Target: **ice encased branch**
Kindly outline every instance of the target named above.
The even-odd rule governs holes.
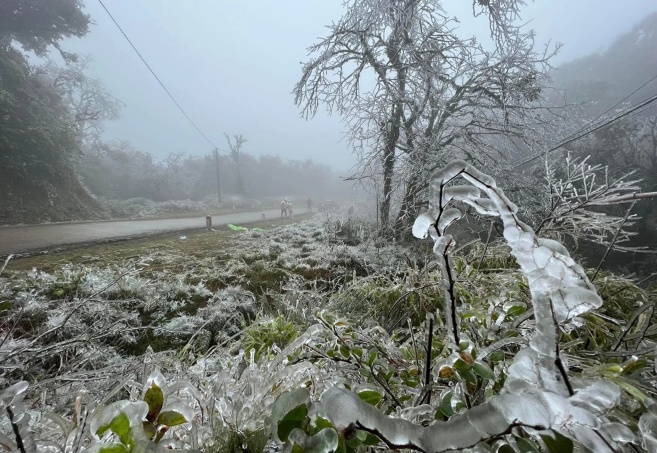
[[[338,430],[353,427],[374,433],[393,448],[410,448],[431,453],[469,448],[483,441],[509,433],[513,427],[522,426],[530,431],[552,429],[578,441],[583,446],[597,452],[620,452],[618,442],[636,442],[636,437],[628,428],[605,420],[604,413],[616,405],[620,397],[619,388],[605,381],[578,382],[575,389],[569,382],[559,355],[559,329],[574,318],[602,305],[602,301],[581,267],[570,256],[565,247],[555,241],[538,238],[532,229],[517,217],[518,208],[507,198],[492,178],[463,161],[454,161],[435,173],[432,179],[429,211],[419,216],[413,227],[413,234],[421,239],[429,235],[435,240],[434,251],[438,257],[444,276],[448,267],[448,248],[453,239],[444,230],[461,215],[446,206],[453,201],[459,201],[474,207],[479,213],[499,216],[503,224],[505,238],[529,285],[536,322],[535,332],[528,346],[518,353],[509,369],[505,384],[499,395],[486,402],[448,420],[426,427],[386,416],[358,398],[356,394],[337,386],[327,390],[321,397],[322,406]],[[473,189],[447,185],[460,176],[471,184]],[[450,309],[446,307],[448,319]]]

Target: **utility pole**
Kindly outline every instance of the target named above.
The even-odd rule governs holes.
[[[216,147],[214,150],[216,165],[216,171],[217,187],[218,203],[221,203],[222,199],[220,187],[220,178],[219,163],[219,159],[218,150]]]

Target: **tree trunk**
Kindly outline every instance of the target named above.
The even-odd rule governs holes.
[[[380,206],[380,212],[381,226],[383,230],[387,229],[389,221],[391,202],[393,187],[393,178],[395,163],[395,153],[397,140],[399,136],[399,125],[391,124],[386,134],[385,146],[383,158],[383,199]]]
[[[409,226],[411,225],[418,213],[417,195],[421,189],[420,186],[419,174],[412,174],[407,184],[403,200],[395,221],[395,229],[397,238],[401,239],[409,233]]]

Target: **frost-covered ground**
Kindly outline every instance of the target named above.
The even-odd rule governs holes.
[[[61,257],[43,257],[44,266],[39,265],[39,258],[31,258],[34,268],[26,269],[23,261],[10,261],[0,278],[0,295],[3,327],[0,347],[1,387],[20,380],[31,381],[37,405],[60,412],[73,410],[73,401],[81,389],[93,395],[102,395],[115,385],[119,376],[141,376],[145,353],[154,354],[164,363],[173,358],[172,370],[176,371],[180,363],[195,364],[195,358],[238,353],[243,331],[256,320],[265,325],[280,315],[299,323],[301,329],[314,312],[324,307],[345,282],[387,269],[392,271],[403,264],[397,247],[378,245],[369,240],[366,227],[342,214],[318,214],[310,220],[270,229],[244,232],[206,232],[188,236],[185,241],[178,238],[137,245],[132,252],[128,243],[97,250],[87,248]]]
[[[244,232],[216,231],[166,239],[134,241],[9,262],[0,276],[0,384],[4,389],[4,404],[31,417],[19,420],[16,427],[41,445],[81,445],[68,451],[95,451],[107,442],[158,440],[157,447],[212,451],[262,451],[274,425],[296,406],[308,406],[335,383],[347,384],[382,413],[421,424],[465,413],[471,407],[486,403],[502,389],[513,359],[535,330],[528,284],[504,245],[490,244],[473,243],[453,256],[454,294],[459,304],[458,317],[463,343],[451,345],[443,313],[440,275],[429,245],[418,241],[407,247],[374,239],[370,226],[344,213],[318,214],[306,221]],[[610,375],[622,389],[622,414],[610,418],[615,421],[643,413],[640,401],[655,393],[645,379],[646,351],[631,350],[636,359],[590,352],[611,350],[613,339],[638,307],[654,305],[655,292],[645,291],[626,280],[606,274],[595,283],[606,304],[595,313],[579,321],[579,329],[564,331],[563,351],[571,369],[591,379]],[[657,335],[647,322],[628,333],[636,349]],[[428,403],[424,375],[427,343],[432,341],[432,385]],[[15,450],[8,418],[2,418],[0,444]],[[121,429],[120,413],[127,414],[128,432]],[[435,337],[427,336],[429,322],[435,323]],[[374,441],[362,435],[357,442]]]

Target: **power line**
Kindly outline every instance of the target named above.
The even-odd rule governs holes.
[[[657,80],[657,75],[656,75],[650,79],[643,84],[632,92],[630,93],[611,107],[609,108],[599,116],[598,117],[595,121],[599,120],[623,102],[654,81]],[[588,125],[590,127],[592,123]]]
[[[173,102],[190,123],[199,133],[213,148],[218,148],[202,131],[195,123],[176,100],[157,75],[141,54],[116,20],[105,5],[102,0],[98,0],[100,4],[133,49],[151,73]]]
[[[653,102],[657,101],[657,94],[656,94],[630,107],[613,117],[592,127],[588,126],[573,134],[548,150],[522,162],[514,166],[514,168],[520,167],[554,151],[558,149],[595,132],[614,123],[627,116],[635,113],[639,113],[648,108]]]

